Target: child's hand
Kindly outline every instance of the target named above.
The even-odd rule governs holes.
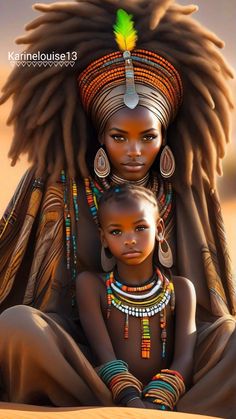
[[[138,399],[138,398],[134,400],[127,403],[127,407],[141,408],[145,408],[144,402],[140,399]]]

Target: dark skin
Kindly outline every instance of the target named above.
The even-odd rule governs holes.
[[[138,180],[145,176],[150,170],[161,148],[163,137],[163,131],[160,122],[152,112],[141,106],[132,110],[127,108],[122,109],[114,114],[108,121],[104,131],[100,136],[101,143],[104,144],[111,166],[111,171],[125,180]],[[78,247],[78,259],[80,262],[80,271],[88,269],[95,271],[101,271],[100,256],[100,242],[98,230],[91,216],[87,203],[83,183],[79,184],[79,197],[80,219],[78,225],[79,238]],[[210,309],[209,294],[206,285],[202,280],[196,285],[196,289],[199,304]],[[130,162],[135,165],[138,161],[144,163],[139,167],[128,167],[123,164]],[[94,250],[91,255],[91,242]]]
[[[118,175],[125,180],[138,180],[145,176],[150,170],[154,161],[160,150],[162,142],[162,130],[160,121],[155,116],[152,112],[141,106],[132,110],[127,108],[122,109],[114,114],[108,121],[104,131],[100,138],[101,143],[104,144],[111,166],[112,172]],[[79,254],[79,258],[81,265],[80,270],[89,269],[96,271],[101,271],[100,258],[100,241],[97,228],[93,221],[87,204],[83,185],[81,183],[78,198],[79,196],[80,219],[78,224],[79,240],[78,244]],[[91,259],[91,239],[92,240],[94,249],[93,256]],[[141,166],[133,166],[138,162],[142,162]],[[129,163],[132,165],[127,166],[122,163]]]
[[[128,363],[130,372],[140,380],[143,384],[147,384],[155,374],[163,368],[169,368],[179,371],[183,376],[187,385],[191,382],[193,354],[196,336],[195,314],[196,300],[194,288],[190,281],[181,277],[174,277],[176,301],[175,324],[168,305],[167,312],[167,332],[168,338],[165,363],[162,362],[161,354],[159,313],[150,318],[151,340],[152,349],[150,359],[142,359],[140,353],[140,319],[130,316],[129,323],[129,338],[124,340],[124,314],[112,306],[110,318],[106,319],[107,301],[104,274],[96,274],[89,272],[84,272],[78,276],[77,285],[77,298],[80,319],[86,335],[93,351],[101,364],[116,359],[121,359]],[[101,219],[101,238],[103,245],[108,247],[116,258],[118,274],[125,283],[131,285],[142,285],[153,273],[153,255],[155,244],[155,235],[163,234],[163,223],[152,203],[144,199],[136,199],[129,202],[125,205],[114,201],[103,205]],[[156,408],[153,404],[140,399],[129,402],[128,406],[147,408]]]
[[[125,108],[120,110],[113,115],[108,121],[104,132],[100,139],[101,143],[105,146],[112,168],[112,172],[117,175],[126,180],[138,180],[145,176],[150,169],[162,145],[162,129],[161,124],[154,114],[144,107],[140,106],[132,110]]]

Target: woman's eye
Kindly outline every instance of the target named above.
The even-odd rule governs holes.
[[[121,234],[121,231],[117,229],[110,231],[110,234],[114,236],[117,236]]]
[[[147,142],[152,141],[157,138],[155,137],[157,136],[153,135],[149,134],[151,135],[147,135],[143,137],[143,141]]]
[[[112,135],[112,137],[115,141],[120,142],[126,141],[125,140],[125,138],[123,136],[119,135]]]
[[[143,231],[147,229],[148,227],[145,225],[141,225],[136,227],[136,231]]]

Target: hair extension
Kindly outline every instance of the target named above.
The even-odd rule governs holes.
[[[79,0],[71,2],[57,2],[50,4],[36,4],[33,8],[42,14],[26,25],[26,35],[17,39],[17,43],[27,46],[26,53],[40,52],[45,53],[55,52],[62,53],[75,51],[78,55],[78,59],[73,66],[31,67],[15,67],[3,88],[3,93],[0,103],[5,103],[12,95],[13,105],[8,122],[14,125],[14,135],[9,155],[14,165],[22,153],[29,153],[29,158],[36,167],[37,172],[50,173],[55,179],[61,169],[70,170],[70,176],[84,176],[89,174],[91,157],[98,144],[97,139],[92,137],[89,122],[89,116],[84,114],[78,97],[76,81],[80,72],[92,61],[104,55],[117,50],[113,34],[113,29],[117,8],[122,7],[132,14],[138,31],[137,48],[145,48],[157,52],[175,65],[181,75],[184,85],[184,100],[176,119],[168,129],[167,140],[173,150],[177,166],[181,167],[179,174],[182,183],[192,183],[194,179],[194,165],[201,165],[210,183],[214,188],[216,172],[220,170],[220,162],[230,135],[230,111],[233,106],[232,96],[227,83],[229,78],[233,78],[233,71],[226,62],[218,49],[224,46],[223,40],[194,20],[190,15],[198,10],[195,5],[183,6],[172,0]],[[196,120],[200,123],[197,127]]]
[[[46,23],[57,22],[57,23],[62,21],[62,22],[69,18],[70,16],[69,14],[65,13],[52,12],[49,14],[40,16],[35,19],[29,23],[25,25],[25,29],[28,31],[29,30],[35,29],[40,26]]]
[[[52,79],[48,84],[46,88],[41,93],[41,88],[40,91],[40,97],[39,99],[33,108],[33,113],[36,118],[37,118],[40,113],[48,102],[51,97],[56,93],[58,88],[60,84],[63,79],[62,75],[58,75],[58,77]],[[29,112],[32,113],[32,109],[30,106]],[[28,115],[27,111],[25,115]]]
[[[180,14],[189,15],[195,12],[199,9],[197,5],[180,5],[175,3],[175,4],[170,5],[168,12],[180,13]]]
[[[86,162],[86,155],[88,142],[87,135],[87,128],[86,117],[83,110],[81,106],[77,109],[76,114],[76,124],[77,128],[80,133],[80,138],[79,136],[81,147],[78,147],[77,157],[77,161],[79,170],[82,177],[87,177],[89,174]]]

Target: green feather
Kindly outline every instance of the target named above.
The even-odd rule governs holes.
[[[113,26],[114,30],[114,33],[116,37],[116,41],[120,49],[124,51],[126,50],[131,51],[135,47],[137,39],[137,32],[135,28],[134,27],[134,23],[132,19],[133,16],[128,14],[125,10],[121,9],[117,9],[117,19],[115,25]]]

